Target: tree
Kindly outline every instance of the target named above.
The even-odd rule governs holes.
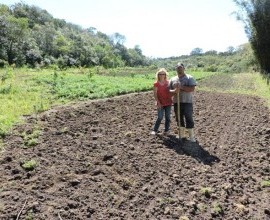
[[[111,40],[115,45],[118,44],[123,45],[125,43],[126,39],[126,38],[125,36],[120,34],[120,33],[117,32],[112,35],[111,36]]]
[[[195,48],[191,51],[190,55],[201,55],[203,52],[204,51],[200,48]]]
[[[270,74],[270,0],[233,0],[240,7],[241,11],[238,12],[238,19],[243,21],[245,25],[245,31],[248,37],[256,58],[260,66],[262,72]]]
[[[28,29],[28,19],[24,18],[16,18],[12,16],[8,16],[10,17],[7,17],[7,40],[8,38],[7,48],[8,64],[13,64],[16,60],[16,64],[20,64],[19,65],[23,64],[22,59],[23,58],[22,51],[23,41],[27,39],[24,37],[26,37]]]

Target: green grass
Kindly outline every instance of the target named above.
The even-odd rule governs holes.
[[[7,69],[0,69],[0,127],[0,137],[4,137],[14,124],[22,122],[22,116],[41,112],[50,108],[53,106],[67,103],[71,101],[102,98],[134,92],[145,91],[152,89],[153,82],[155,77],[155,72],[137,74],[131,73],[131,69],[125,76],[122,68],[118,74],[115,70],[113,75],[98,75],[96,70],[91,70],[83,68],[71,69],[64,71],[57,71],[50,69],[46,70],[35,70],[23,68],[19,69],[5,68]]]
[[[244,94],[248,95],[262,97],[269,109],[270,107],[270,86],[266,84],[266,79],[264,79],[262,75],[258,73],[239,73],[235,74],[221,73],[223,74],[218,74],[211,76],[199,81],[197,88],[202,91],[221,92],[231,93]]]
[[[1,101],[0,110],[0,136],[4,136],[6,131],[10,128],[16,123],[21,121],[21,116],[38,112],[48,109],[52,102],[50,100],[52,97],[45,88],[33,82],[31,79],[36,73],[30,71],[25,69],[21,69],[19,70],[12,70],[12,73],[11,77],[1,82],[0,87],[0,103]],[[7,70],[3,69],[0,72],[0,76]]]

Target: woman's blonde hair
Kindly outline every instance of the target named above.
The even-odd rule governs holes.
[[[165,74],[165,78],[163,79],[167,80],[168,74],[167,70],[164,68],[159,69],[156,73],[156,79],[158,82],[160,78],[159,75],[161,74]]]

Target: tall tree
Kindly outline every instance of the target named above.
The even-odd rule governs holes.
[[[260,66],[262,72],[270,74],[270,0],[233,0],[241,9],[238,13],[238,19],[243,21],[245,25],[245,29],[256,58]]]
[[[8,23],[7,24],[7,33],[8,43],[7,47],[8,63],[10,64],[14,64],[12,63],[16,62],[16,64],[23,64],[23,59],[22,61],[23,56],[22,51],[23,41],[27,39],[24,37],[26,37],[28,29],[28,19],[24,18],[16,18],[12,16],[7,17],[7,19]]]

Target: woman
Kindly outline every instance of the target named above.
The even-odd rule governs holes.
[[[156,81],[154,84],[154,97],[156,101],[157,109],[157,118],[155,123],[154,128],[151,134],[154,135],[158,132],[159,127],[162,121],[164,114],[165,116],[165,127],[164,134],[166,135],[169,133],[170,127],[171,105],[172,107],[172,96],[169,90],[169,81],[167,80],[168,74],[165,68],[161,68],[156,74]]]

